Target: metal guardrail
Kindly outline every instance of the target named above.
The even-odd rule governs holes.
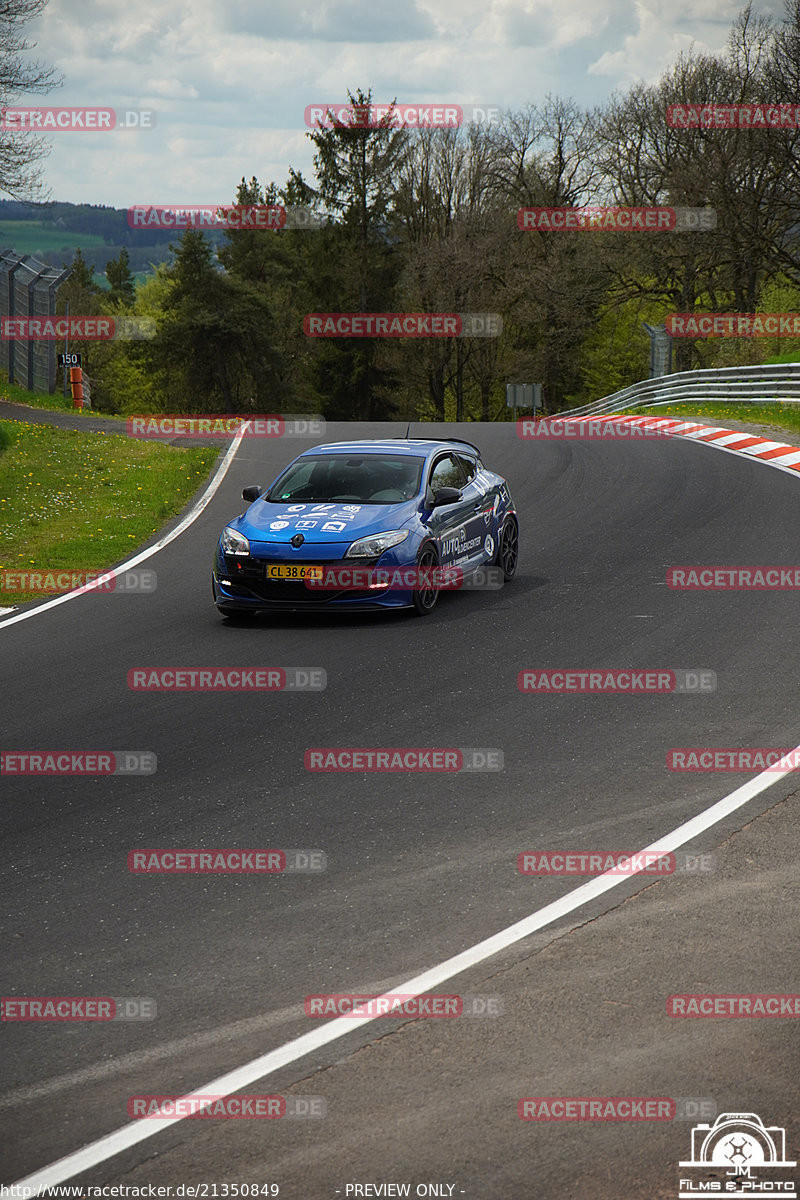
[[[735,402],[800,402],[800,363],[744,366],[681,372],[642,381],[589,404],[563,411],[559,416],[580,416],[597,415],[632,407],[645,407],[681,403],[694,403],[712,400]]]

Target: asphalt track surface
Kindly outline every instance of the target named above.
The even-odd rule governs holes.
[[[444,595],[432,615],[272,615],[247,628],[224,622],[212,604],[208,576],[220,526],[242,509],[241,487],[266,482],[310,441],[244,440],[215,498],[191,527],[145,564],[158,572],[154,594],[85,595],[0,632],[3,750],[150,750],[158,756],[158,772],[141,778],[3,778],[3,995],[153,997],[156,1019],[121,1023],[3,1023],[2,1182],[17,1180],[126,1125],[128,1096],[184,1094],[322,1024],[304,1016],[303,997],[326,992],[380,994],[579,888],[584,878],[521,876],[516,856],[535,850],[640,850],[720,800],[753,775],[668,772],[664,757],[672,746],[795,746],[800,742],[798,596],[790,592],[675,592],[665,586],[667,567],[684,564],[799,564],[800,479],[742,458],[678,440],[523,443],[510,425],[467,425],[462,432],[509,481],[522,523],[518,578],[501,591]],[[503,1012],[491,1018],[375,1020],[271,1073],[245,1093],[322,1098],[325,1117],[276,1120],[185,1120],[69,1179],[87,1184],[277,1183],[285,1197],[376,1195],[353,1184],[437,1184],[440,1195],[479,1197],[675,1197],[692,1121],[524,1123],[516,1104],[524,1096],[642,1096],[713,1099],[717,1111],[755,1112],[787,1131],[787,1157],[799,1158],[797,1019],[676,1020],[664,1008],[670,993],[796,992],[798,775],[778,780],[690,844],[715,856],[703,876],[635,877],[434,990],[495,998]],[[317,874],[138,876],[127,871],[127,852],[140,847],[273,847],[323,850],[328,869]],[[713,694],[644,696],[528,695],[516,687],[519,670],[534,667],[690,668],[716,672]],[[503,751],[504,771],[466,775],[308,773],[303,752],[314,746],[485,747]],[[324,667],[328,687],[317,693],[135,693],[126,686],[130,667]],[[399,425],[330,425],[326,440],[403,434]]]

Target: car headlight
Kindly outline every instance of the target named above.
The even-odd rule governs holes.
[[[388,549],[402,543],[408,536],[409,530],[397,530],[362,538],[352,543],[346,552],[345,557],[358,558],[376,558]]]
[[[225,553],[233,555],[250,555],[250,547],[248,539],[231,527],[225,527],[222,532],[221,539],[222,548]]]

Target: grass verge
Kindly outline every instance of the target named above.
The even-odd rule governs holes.
[[[62,368],[58,369],[59,382],[56,390],[53,394],[33,392],[14,384],[8,384],[5,371],[0,378],[0,400],[26,405],[34,408],[55,411],[67,411],[79,418],[83,416],[125,421],[127,417],[88,408],[81,410],[74,408],[71,396],[65,397],[61,390],[61,380]]]
[[[653,408],[631,408],[624,411],[637,415],[660,416],[702,416],[722,425],[731,420],[749,424],[773,426],[800,434],[800,403],[761,403],[721,401],[703,404],[678,404]]]
[[[41,597],[40,593],[9,590],[4,572],[60,570],[99,572],[128,557],[181,510],[209,474],[217,458],[218,447],[178,448],[112,434],[66,431],[51,426],[0,420],[0,607],[8,607]]]

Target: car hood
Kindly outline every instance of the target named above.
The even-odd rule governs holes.
[[[351,502],[332,502],[325,504],[315,504],[310,502],[286,504],[270,502],[260,499],[252,503],[249,509],[230,524],[253,542],[287,543],[295,534],[302,533],[306,542],[316,544],[345,541],[350,542],[362,537],[403,527],[416,512],[416,501],[406,501],[396,504],[380,505]]]

